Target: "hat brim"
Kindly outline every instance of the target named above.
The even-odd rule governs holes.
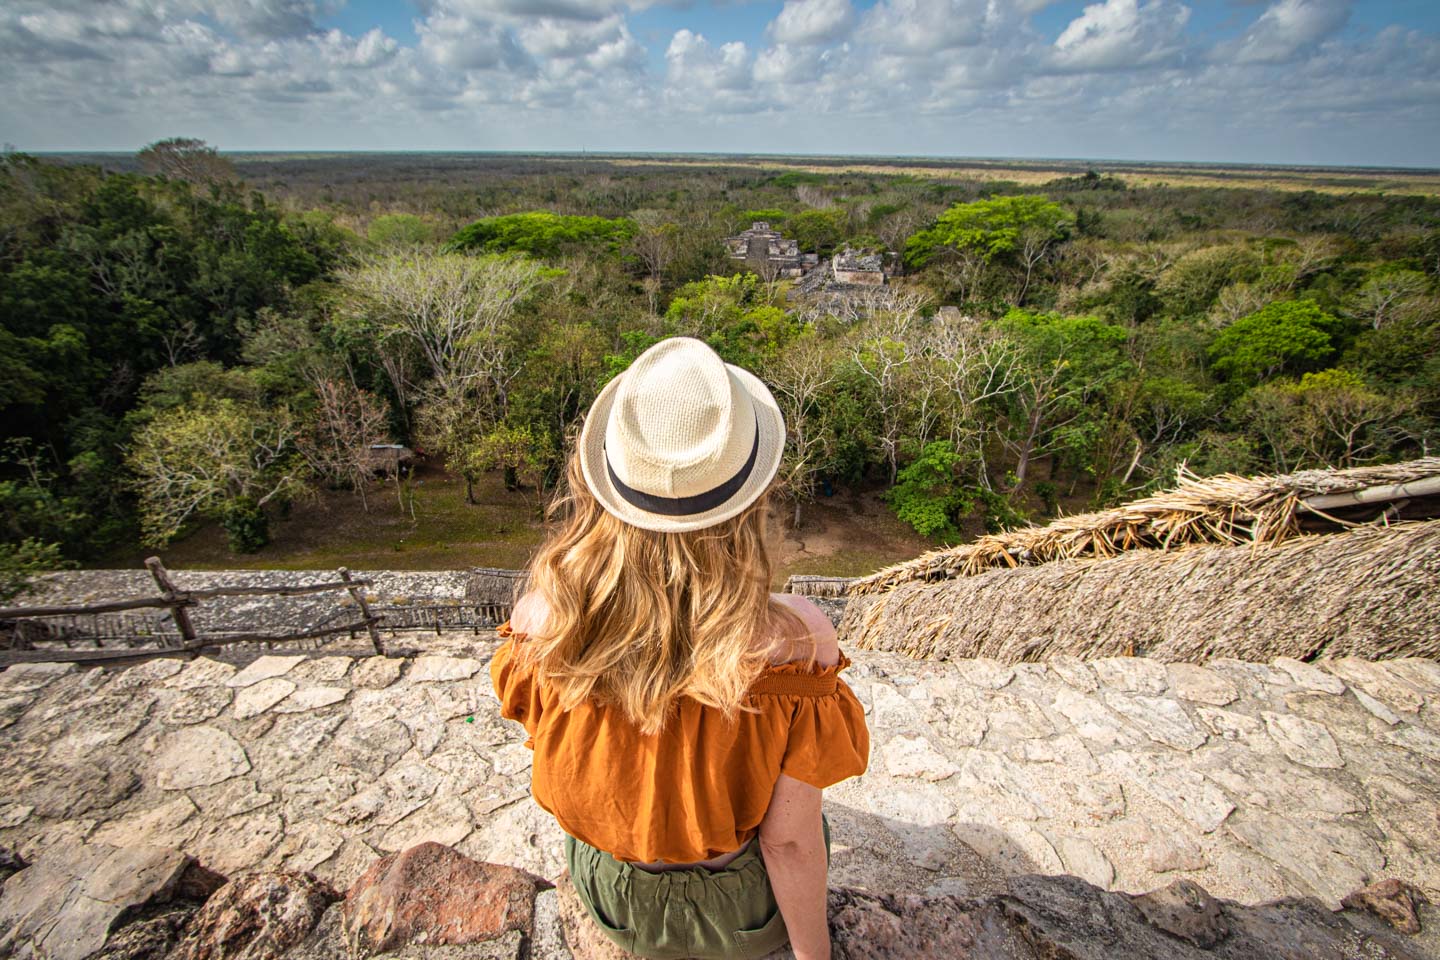
[[[727,370],[737,378],[754,407],[758,431],[758,444],[756,461],[750,475],[735,494],[724,502],[701,513],[679,516],[654,513],[636,506],[623,498],[611,482],[605,459],[605,428],[610,416],[618,386],[624,374],[612,378],[599,393],[584,421],[578,443],[583,475],[592,494],[607,512],[625,522],[644,529],[671,532],[684,532],[712,526],[740,514],[756,500],[770,484],[779,469],[785,445],[785,428],[783,416],[771,392],[761,380],[743,368],[726,363]]]

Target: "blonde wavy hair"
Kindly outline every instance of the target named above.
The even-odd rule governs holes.
[[[549,610],[543,631],[532,632],[518,650],[558,694],[561,706],[567,710],[590,698],[615,705],[645,733],[658,733],[677,698],[688,697],[721,710],[728,719],[741,709],[748,688],[771,659],[766,637],[800,638],[809,635],[800,617],[769,594],[772,566],[766,543],[766,519],[770,489],[738,516],[703,529],[684,532],[651,531],[623,522],[605,511],[587,488],[578,456],[569,457],[564,491],[547,508],[547,520],[556,526],[530,563],[527,589],[543,596]],[[813,665],[815,651],[812,637],[808,656]]]

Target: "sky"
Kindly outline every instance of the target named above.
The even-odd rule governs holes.
[[[769,0],[0,0],[0,140],[24,151],[131,150],[170,136],[198,137],[223,150],[412,150],[694,152],[1013,157],[1440,167],[1440,0]]]

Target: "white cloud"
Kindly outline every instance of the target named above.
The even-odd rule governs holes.
[[[1190,17],[1190,9],[1182,4],[1167,0],[1106,0],[1085,7],[1081,15],[1069,24],[1054,43],[1056,65],[1066,69],[1081,71],[1116,70],[1147,66],[1173,61],[1184,48],[1184,29]]]
[[[932,53],[979,44],[1005,16],[995,0],[882,0],[863,17],[862,38],[875,46],[883,53],[908,55]]]
[[[704,36],[682,28],[674,34],[666,51],[666,99],[670,104],[684,111],[705,111],[716,110],[738,113],[752,112],[763,108],[765,104],[753,91],[753,58],[744,42],[736,41],[714,48]]]
[[[313,0],[213,0],[198,5],[200,12],[208,13],[219,22],[245,36],[262,39],[273,39],[303,35],[317,30],[316,20],[334,5],[318,3]]]
[[[420,52],[439,66],[454,70],[493,70],[505,68],[522,68],[528,59],[511,31],[501,24],[446,13],[433,15],[416,24]]]
[[[1265,10],[1240,39],[1217,50],[1218,58],[1240,63],[1267,63],[1278,64],[1290,62],[1339,30],[1350,17],[1350,0],[1279,0]]]
[[[769,28],[770,36],[780,44],[809,45],[837,42],[848,36],[855,26],[856,20],[855,12],[849,0],[788,0]]]
[[[424,0],[408,44],[376,28],[355,34],[324,26],[333,0],[248,0],[222,8],[219,0],[0,0],[0,128],[24,150],[134,146],[169,135],[200,135],[224,148],[349,147],[708,149],[1131,156],[1431,163],[1440,146],[1440,39],[1431,31],[1398,28],[1345,33],[1345,0],[1261,0],[1240,38],[1216,44],[1194,27],[1181,0],[1092,0],[1057,36],[1041,34],[1033,16],[1048,0],[884,0],[859,13],[853,0],[788,0],[757,43],[727,42],[711,30],[673,29],[656,65],[633,15],[647,0]],[[765,14],[741,4],[728,12],[758,28]]]

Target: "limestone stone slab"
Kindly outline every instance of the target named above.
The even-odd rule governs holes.
[[[18,826],[26,821],[34,811],[34,806],[15,803],[2,803],[0,807],[0,830]]]
[[[1342,823],[1295,819],[1249,810],[1238,815],[1227,824],[1226,830],[1251,849],[1301,879],[1332,909],[1338,909],[1342,898],[1352,891],[1368,884],[1384,866],[1384,857],[1378,846],[1357,828]]]
[[[444,682],[469,679],[481,670],[482,664],[477,660],[470,658],[443,656],[421,656],[416,659],[409,672],[408,681],[412,683],[429,682]]]
[[[276,676],[245,685],[236,685],[243,687],[236,693],[232,711],[236,719],[248,719],[261,714],[289,696],[296,690],[296,683]]]
[[[243,777],[237,777],[215,785],[191,789],[186,793],[197,805],[207,818],[220,818],[247,813],[267,806],[275,802],[275,795],[259,791],[254,780]]]
[[[231,664],[209,658],[201,657],[191,662],[179,673],[164,681],[165,686],[175,689],[186,690],[217,685],[223,685],[237,673],[236,667]]]
[[[1087,740],[1102,744],[1132,744],[1138,742],[1140,735],[1115,713],[1098,700],[1068,687],[1062,687],[1055,690],[1052,708],[1070,721],[1076,734]]]
[[[1368,712],[1387,725],[1394,726],[1401,722],[1401,717],[1384,704],[1359,687],[1355,687],[1350,690],[1355,698]]]
[[[1344,682],[1337,677],[1311,664],[1289,657],[1281,657],[1274,660],[1274,666],[1287,673],[1296,685],[1306,689],[1337,695],[1343,695],[1346,689]]]
[[[1030,783],[1024,776],[1025,767],[1017,767],[996,751],[978,749],[968,751],[965,755],[958,775],[952,784],[947,784],[974,816],[973,806],[978,804],[983,810],[978,815],[980,819],[989,820],[994,812],[1029,821],[1039,820],[1043,813],[1036,805]]]
[[[1424,693],[1386,668],[1383,664],[1352,657],[1338,659],[1319,661],[1320,665],[1352,686],[1361,688],[1393,709],[1405,713],[1417,713],[1425,701]]]
[[[1234,804],[1216,784],[1202,774],[1186,767],[1162,764],[1151,756],[1117,749],[1101,757],[1101,765],[1124,782],[1132,783],[1204,833],[1214,833],[1235,808]]]
[[[354,657],[334,655],[307,659],[288,674],[289,678],[300,683],[309,683],[332,684],[346,677],[355,661]]]
[[[494,749],[489,756],[491,762],[496,773],[502,776],[513,776],[530,769],[533,762],[533,751],[519,743],[511,743]]]
[[[407,726],[395,720],[386,720],[362,727],[348,721],[337,730],[327,752],[329,761],[350,767],[378,777],[412,747],[412,742]],[[315,714],[301,714],[300,716],[324,716]],[[344,719],[342,714],[335,719]]]
[[[995,826],[961,822],[954,824],[952,830],[958,840],[968,846],[1006,876],[1033,874],[1056,874],[1064,872],[1064,864],[1051,842],[1042,832],[1023,822],[1004,822]]]
[[[1026,763],[1052,764],[1087,775],[1098,773],[1100,768],[1093,755],[1083,739],[1073,734],[1067,733],[1050,738],[1020,740],[1006,748],[1006,754],[1017,762]]]
[[[1427,699],[1433,700],[1440,691],[1440,662],[1424,658],[1412,657],[1386,661],[1385,667],[1427,694]]]
[[[1440,737],[1418,727],[1406,726],[1380,734],[1380,739],[1384,741],[1424,757],[1436,763],[1440,763]]]
[[[174,725],[186,725],[203,722],[219,715],[232,701],[234,694],[231,688],[220,686],[200,686],[183,691],[165,710],[161,715],[162,721]]]
[[[318,754],[324,755],[328,764],[341,762],[339,758],[324,754],[335,730],[347,719],[343,715],[306,713],[280,716],[263,736],[249,748],[256,767],[266,783],[283,781],[313,762]]]
[[[1341,819],[1367,811],[1364,800],[1341,785],[1347,782],[1332,775],[1317,774],[1296,768],[1275,754],[1269,756],[1238,751],[1212,755],[1200,769],[1208,777],[1220,785],[1242,807],[1259,807],[1285,816],[1302,809],[1307,815],[1328,820]]]
[[[1114,867],[1104,853],[1089,840],[1077,835],[1060,836],[1054,845],[1063,863],[1065,871],[1101,888],[1108,889],[1114,879]]]
[[[955,675],[964,682],[980,688],[998,690],[1009,684],[1015,676],[1015,667],[987,657],[954,661]]]
[[[243,747],[226,732],[210,726],[193,726],[179,729],[167,735],[150,768],[155,783],[163,790],[178,790],[215,784],[250,771],[250,762]]]
[[[190,860],[177,850],[138,845],[121,848],[102,844],[59,844],[48,849],[23,870],[11,876],[0,890],[0,954],[19,947],[21,956],[32,956],[55,960],[83,960],[102,949],[112,924],[127,910],[142,905],[172,887]]]
[[[46,687],[58,679],[76,673],[79,667],[73,663],[23,663],[13,664],[0,673],[0,693],[24,693],[36,691]]]
[[[1326,728],[1317,722],[1293,715],[1266,711],[1262,715],[1267,731],[1289,759],[1296,763],[1311,767],[1335,769],[1344,765],[1338,746]]]
[[[442,772],[422,762],[405,759],[391,767],[379,781],[369,785],[327,813],[324,818],[339,824],[349,824],[373,819],[380,825],[389,826],[399,822],[424,805],[434,797],[444,778]]]
[[[1195,871],[1203,869],[1208,865],[1199,842],[1193,837],[1184,832],[1171,829],[1159,830],[1147,823],[1142,828],[1139,848],[1144,850],[1144,863],[1152,871],[1159,874],[1181,871]]]
[[[199,812],[188,796],[181,795],[166,802],[121,819],[111,821],[99,827],[90,837],[92,842],[121,846],[130,846],[139,844],[180,849],[199,828],[199,824],[190,821]]]
[[[383,689],[399,679],[405,661],[401,658],[390,658],[377,656],[359,659],[354,665],[351,675],[352,686],[373,689]]]
[[[268,680],[284,676],[307,658],[300,656],[264,655],[258,658],[226,680],[226,685],[233,687],[247,687]]]
[[[329,812],[353,797],[362,781],[372,787],[368,777],[343,767],[320,765],[317,769],[326,771],[317,775],[304,775],[280,784],[275,788],[281,797],[284,816],[289,824],[325,819]]]
[[[940,781],[954,775],[959,769],[951,760],[936,749],[925,738],[910,736],[895,736],[883,745],[882,752],[886,772],[894,777],[917,778],[932,781]]]
[[[1165,692],[1168,687],[1168,679],[1165,663],[1141,657],[1118,657],[1094,660],[1090,663],[1103,685],[1124,692],[1157,695]]]
[[[338,852],[344,841],[344,836],[337,831],[322,824],[310,822],[301,824],[287,832],[275,850],[275,856],[286,870],[314,871]]]
[[[102,694],[69,701],[61,707],[61,712],[72,719],[61,736],[51,744],[49,755],[51,759],[68,763],[84,762],[94,751],[115,747],[145,725],[156,698],[153,691],[138,690],[119,694]]]
[[[1058,823],[1098,825],[1113,821],[1127,813],[1127,804],[1124,792],[1116,777],[1109,774],[1088,774],[1067,766],[1056,766],[1052,768],[1032,767],[1023,771],[1022,778],[1027,785],[1027,800],[1045,812],[1045,819]]]
[[[192,840],[188,848],[204,865],[226,876],[262,869],[269,865],[267,857],[284,836],[284,825],[281,817],[272,812],[264,810],[213,822]]]
[[[898,691],[890,682],[874,682],[869,685],[869,696],[872,703],[871,722],[875,726],[918,730],[923,724],[921,708]]]
[[[82,844],[93,832],[98,822],[93,818],[79,818],[48,823],[36,832],[24,833],[15,845],[15,851],[25,860],[32,863],[49,850],[66,845]]]
[[[1206,668],[1223,676],[1235,683],[1243,696],[1261,700],[1268,699],[1271,685],[1284,686],[1289,685],[1290,677],[1281,671],[1274,670],[1267,664],[1250,662],[1227,657],[1212,659],[1206,664]]]
[[[153,659],[133,666],[118,670],[106,686],[109,691],[132,690],[149,686],[179,673],[186,665],[179,659],[166,657]]]
[[[302,687],[277,704],[273,708],[276,713],[295,713],[308,711],[335,704],[345,699],[350,693],[349,688],[332,686],[316,686],[312,687]]]
[[[1188,663],[1171,663],[1166,666],[1171,688],[1181,697],[1187,700],[1219,707],[1232,703],[1239,698],[1239,690],[1232,681],[1200,666]]]
[[[18,695],[0,696],[0,729],[4,729],[15,723],[22,717],[33,701],[29,695],[22,694]]]
[[[379,836],[376,845],[385,852],[396,852],[426,841],[432,841],[448,846],[455,846],[465,839],[474,829],[470,811],[463,801],[454,797],[435,801],[421,808],[387,829]]]
[[[985,693],[980,699],[979,706],[987,720],[988,730],[998,737],[1021,739],[1033,739],[1050,737],[1056,733],[1055,727],[1038,704],[1027,698],[1000,692]]]
[[[1209,736],[1194,725],[1180,704],[1173,699],[1106,691],[1104,697],[1106,705],[1129,720],[1150,739],[1182,751],[1192,750],[1204,744]]]
[[[1049,659],[1045,665],[1066,683],[1080,691],[1088,693],[1098,689],[1099,681],[1094,670],[1085,662],[1073,656],[1063,656]]]
[[[1245,741],[1253,747],[1257,736],[1263,737],[1264,723],[1254,717],[1228,710],[1201,706],[1197,710],[1197,715],[1212,734],[1225,740],[1235,742]]]

